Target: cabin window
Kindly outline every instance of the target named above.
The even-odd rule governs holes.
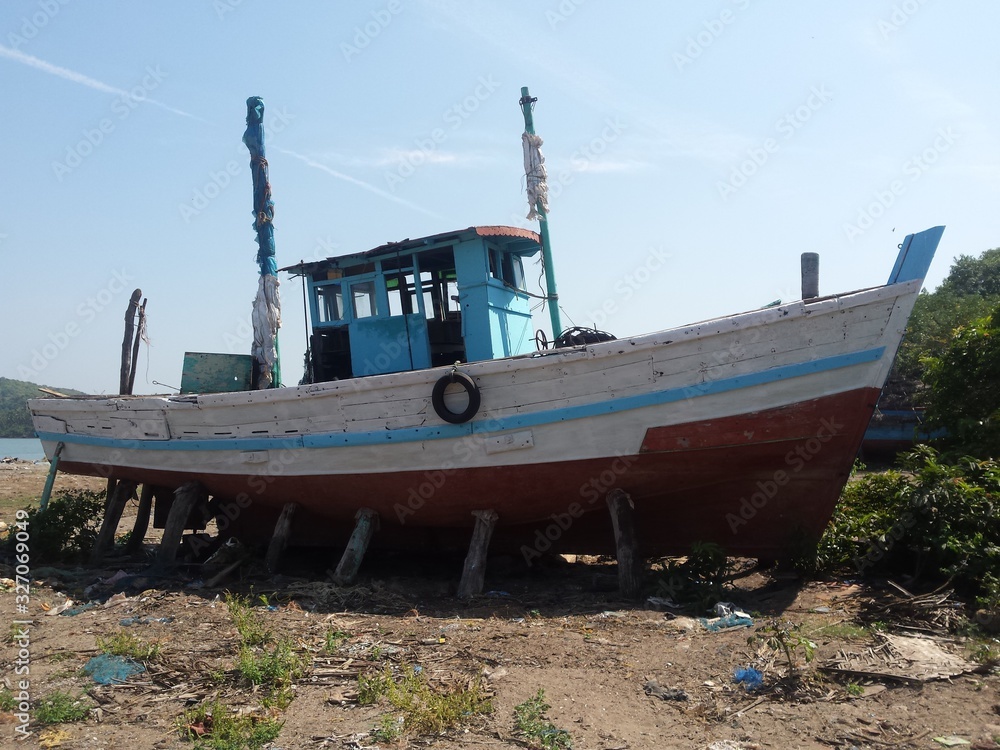
[[[344,306],[342,290],[340,284],[330,284],[317,287],[317,295],[319,318],[319,323],[331,323],[343,321],[344,311]]]
[[[351,293],[353,317],[357,319],[371,317],[377,315],[376,295],[374,279],[369,281],[355,282],[350,285]]]
[[[488,249],[489,267],[489,271],[491,276],[498,279],[502,279],[501,272],[501,265],[499,261],[499,250],[493,248]]]
[[[503,256],[503,281],[517,289],[525,290],[523,265],[521,257],[512,253],[505,253]]]
[[[412,314],[418,310],[418,303],[414,285],[414,276],[412,272],[390,276],[386,275],[386,283],[389,301],[389,315],[394,316]]]

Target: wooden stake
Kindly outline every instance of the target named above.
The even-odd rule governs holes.
[[[159,489],[149,484],[143,484],[139,499],[136,519],[126,547],[126,552],[131,555],[140,552],[148,528],[153,497],[155,492]]]
[[[135,289],[132,294],[124,318],[125,323],[121,357],[120,382],[119,394],[124,395],[130,394],[129,386],[132,340],[134,328],[134,321],[139,302],[142,295],[141,289]]]
[[[276,523],[266,556],[266,567],[269,573],[276,573],[282,556],[287,545],[291,529],[292,516],[298,507],[296,503],[286,503]]]
[[[372,536],[378,527],[378,515],[373,509],[363,508],[356,513],[356,523],[349,541],[333,576],[335,581],[342,585],[348,585],[354,582]]]
[[[634,505],[629,495],[617,487],[609,492],[606,499],[611,515],[614,530],[618,564],[619,592],[625,597],[631,599],[638,598],[641,590],[642,566],[642,559],[639,555],[633,513]]]
[[[147,300],[143,299],[141,305],[138,310],[138,323],[132,348],[130,369],[127,386],[127,393],[131,395],[133,392],[137,368],[140,343],[145,335],[145,311]]]
[[[464,565],[462,577],[458,589],[458,597],[463,598],[468,598],[482,593],[484,587],[487,552],[494,527],[498,519],[497,513],[492,510],[476,510],[471,513],[476,518],[475,526]]]
[[[199,482],[190,482],[183,485],[176,490],[167,520],[155,563],[155,568],[166,569],[174,565],[177,553],[190,512],[198,503],[206,498],[207,492]]]
[[[114,536],[116,532],[125,506],[136,489],[137,483],[129,480],[121,480],[117,482],[113,493],[106,504],[102,525],[92,549],[90,560],[91,564],[99,564],[114,542]]]

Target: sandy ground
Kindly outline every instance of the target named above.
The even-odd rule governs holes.
[[[209,571],[193,565],[166,579],[148,575],[146,560],[113,559],[105,568],[41,567],[34,569],[27,614],[17,615],[14,589],[0,592],[3,621],[30,618],[30,696],[35,700],[56,689],[79,695],[91,711],[82,721],[45,727],[33,722],[29,740],[17,741],[15,713],[0,714],[0,747],[128,748],[191,748],[177,733],[177,723],[187,707],[216,696],[234,710],[275,715],[285,722],[272,748],[363,748],[367,747],[510,748],[533,746],[515,733],[514,707],[544,689],[549,708],[547,720],[570,734],[574,748],[612,750],[656,748],[942,748],[939,738],[970,743],[956,747],[1000,748],[1000,680],[995,671],[926,682],[836,677],[818,668],[843,650],[862,652],[880,642],[877,633],[859,626],[859,615],[885,592],[845,581],[807,582],[758,571],[748,561],[726,595],[761,623],[774,616],[795,623],[817,646],[816,658],[807,665],[794,653],[803,675],[794,688],[785,681],[784,657],[747,642],[754,628],[709,632],[689,617],[638,607],[603,589],[615,566],[599,560],[560,562],[527,573],[491,561],[486,595],[465,603],[454,596],[461,562],[384,556],[367,561],[357,586],[335,587],[325,576],[331,561],[292,556],[277,577],[251,563],[213,589],[203,585]],[[480,678],[492,696],[493,711],[441,735],[415,735],[380,744],[370,733],[392,707],[357,705],[358,674],[377,670],[415,664],[437,687],[456,686]],[[283,710],[263,707],[264,695],[240,682],[235,669],[238,635],[224,601],[227,591],[266,596],[269,606],[255,609],[276,637],[288,636],[307,667],[294,684],[292,702]],[[98,651],[97,638],[123,631],[161,645],[161,655],[123,685],[98,686],[81,670]],[[0,520],[13,523],[13,501],[40,493],[45,467],[0,466]],[[0,678],[16,689],[18,646],[7,636],[0,648]],[[763,669],[764,689],[749,692],[733,682],[734,670],[752,663]],[[687,700],[663,700],[643,690],[649,680],[684,691]],[[73,616],[47,614],[67,599],[96,605]],[[104,486],[97,480],[60,476],[58,488]],[[963,656],[964,646],[947,635],[938,642],[946,650]],[[133,575],[109,586],[98,583],[120,570]],[[325,648],[327,633],[343,634],[333,648]],[[13,578],[13,568],[0,566],[0,575]],[[150,618],[124,627],[123,619]],[[128,515],[118,531],[131,528]]]

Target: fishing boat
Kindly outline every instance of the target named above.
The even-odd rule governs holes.
[[[289,540],[296,545],[342,545],[349,539],[361,509],[379,520],[372,544],[390,547],[466,547],[478,510],[496,518],[491,548],[518,551],[529,561],[544,552],[613,553],[616,545],[604,499],[614,489],[630,496],[643,555],[684,553],[694,541],[718,543],[731,554],[773,558],[822,533],[849,474],[944,227],[907,235],[885,285],[826,296],[805,295],[802,300],[642,335],[616,338],[582,330],[548,341],[534,332],[523,263],[548,252],[543,214],[540,232],[509,226],[474,226],[378,246],[370,250],[284,268],[303,279],[311,323],[307,383],[252,390],[231,372],[178,395],[46,398],[29,401],[38,437],[61,471],[140,482],[169,490],[197,481],[212,498],[220,529],[246,543],[267,543],[284,507],[295,504]],[[538,174],[531,124],[526,117],[526,164]],[[160,521],[171,505],[168,492],[156,497]],[[555,309],[554,278],[546,265],[550,307]],[[536,191],[532,208],[545,209]]]

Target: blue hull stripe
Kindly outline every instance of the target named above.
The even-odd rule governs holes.
[[[821,372],[879,361],[885,350],[884,346],[859,352],[833,356],[689,386],[607,400],[596,403],[565,407],[527,414],[479,420],[459,425],[446,425],[351,433],[329,433],[266,438],[247,438],[135,440],[84,435],[39,432],[38,437],[43,441],[112,447],[127,450],[208,451],[256,451],[285,449],[380,445],[442,439],[452,439],[474,434],[500,432],[643,408],[768,384]]]

